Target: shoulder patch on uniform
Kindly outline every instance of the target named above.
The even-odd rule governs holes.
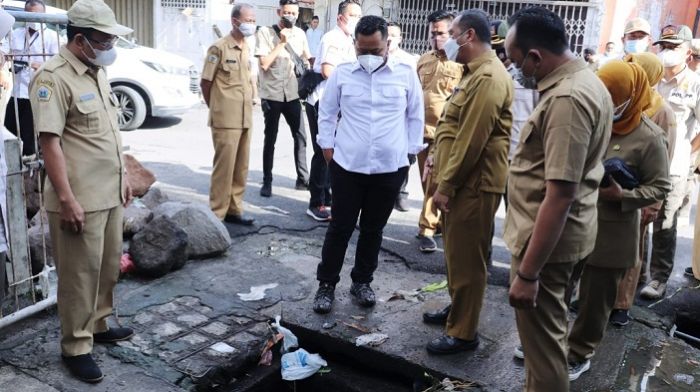
[[[37,90],[37,97],[39,101],[46,102],[50,101],[52,94],[52,89],[46,85],[42,84]]]
[[[44,79],[39,79],[37,83],[40,85],[43,85],[52,88],[54,87],[54,83],[52,81]]]
[[[219,57],[217,56],[212,54],[207,57],[207,62],[214,64],[218,63],[219,59]]]

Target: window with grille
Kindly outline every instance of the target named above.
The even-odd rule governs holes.
[[[174,8],[183,9],[187,8],[204,9],[206,8],[206,0],[161,0],[161,6],[165,8]]]

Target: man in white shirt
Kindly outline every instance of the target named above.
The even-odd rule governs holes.
[[[700,77],[687,66],[686,59],[692,54],[690,45],[693,38],[691,30],[686,26],[666,26],[662,31],[662,37],[653,44],[659,46],[659,56],[664,66],[664,76],[657,87],[659,94],[669,103],[675,114],[677,127],[675,144],[669,172],[672,187],[653,226],[652,251],[649,271],[651,280],[647,286],[642,289],[640,296],[649,299],[658,299],[664,296],[667,282],[673,269],[675,256],[679,212],[683,204],[688,188],[688,178],[692,170],[691,154],[700,148],[700,140],[697,136],[700,116]]]
[[[309,59],[312,66],[313,66],[320,44],[322,38],[324,34],[323,30],[319,28],[319,17],[314,15],[308,29],[306,30],[306,34],[309,47],[310,53],[312,57]]]
[[[387,43],[387,24],[380,16],[364,16],[356,27],[356,53],[359,61],[338,66],[329,79],[319,109],[319,134],[317,140],[329,165],[331,177],[331,185],[334,192],[333,217],[327,231],[316,276],[320,283],[315,298],[313,308],[318,314],[331,312],[335,289],[344,260],[349,240],[359,219],[360,233],[356,249],[355,262],[351,275],[353,281],[350,292],[364,308],[375,305],[375,295],[370,286],[377,265],[383,230],[391,213],[395,199],[409,166],[408,154],[416,154],[422,150],[424,114],[422,89],[415,69],[388,56]]]
[[[314,153],[311,162],[309,181],[310,202],[306,213],[313,219],[321,222],[331,220],[331,206],[332,202],[328,166],[324,158],[323,153],[316,140],[318,133],[318,108],[320,99],[325,89],[326,81],[340,64],[356,61],[356,57],[353,37],[357,23],[362,15],[361,6],[354,0],[343,0],[338,7],[337,24],[335,28],[324,35],[318,48],[317,59],[314,64],[314,71],[324,77],[313,93],[307,97],[305,105]]]
[[[29,84],[36,70],[38,70],[44,62],[58,53],[59,46],[56,33],[50,30],[40,23],[30,22],[24,27],[18,28],[13,31],[9,42],[11,55],[13,55],[14,73],[15,77],[12,98],[8,105],[4,124],[9,131],[21,138],[23,145],[23,156],[35,154],[34,126],[28,90]],[[25,3],[25,12],[45,13],[45,3],[41,0],[30,0]],[[17,121],[16,110],[18,114],[19,121]]]

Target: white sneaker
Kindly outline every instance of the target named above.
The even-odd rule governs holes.
[[[585,360],[584,362],[576,363],[569,363],[569,380],[574,381],[578,379],[582,374],[589,370],[591,365],[590,360]]]
[[[523,360],[524,360],[524,352],[522,346],[523,345],[518,345],[514,350],[513,354],[515,358],[517,358]]]
[[[666,283],[662,283],[657,280],[653,280],[646,286],[642,290],[640,294],[641,297],[646,299],[655,300],[660,299],[664,296],[666,288]]]

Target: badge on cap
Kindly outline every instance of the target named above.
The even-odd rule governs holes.
[[[50,100],[52,93],[52,89],[47,86],[43,85],[38,88],[37,93],[38,100],[43,102],[47,102]]]

